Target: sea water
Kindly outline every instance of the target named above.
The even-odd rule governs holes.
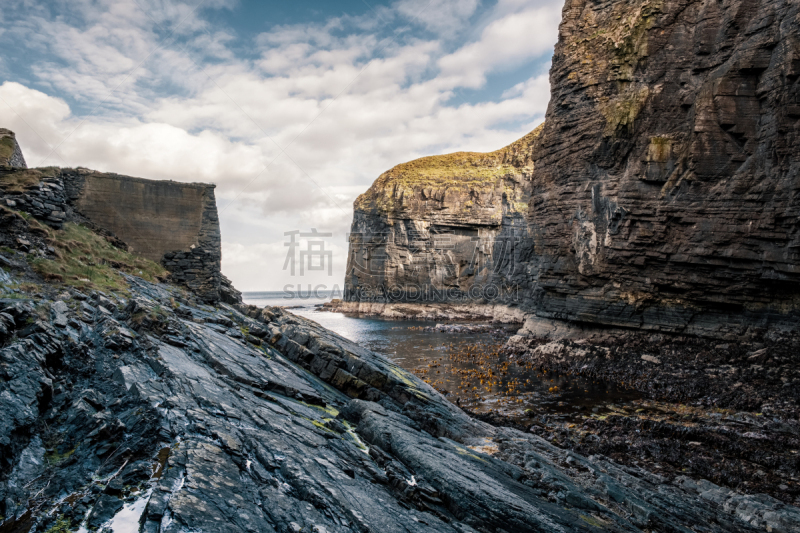
[[[477,412],[491,411],[516,418],[532,418],[543,413],[569,421],[593,410],[607,410],[604,406],[627,402],[640,397],[637,393],[579,376],[548,373],[520,363],[514,356],[503,353],[502,346],[507,338],[517,330],[515,326],[500,327],[492,333],[452,333],[427,330],[437,322],[358,316],[322,310],[321,305],[337,294],[312,293],[252,292],[243,294],[244,303],[260,306],[280,306],[295,314],[312,320],[342,336],[384,356],[432,385],[454,403]]]

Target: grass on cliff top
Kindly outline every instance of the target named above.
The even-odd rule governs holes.
[[[58,171],[57,167],[45,167],[37,169],[25,169],[12,171],[0,177],[0,189],[8,193],[22,193],[27,189],[40,183],[43,177],[54,177]]]
[[[13,155],[15,148],[15,142],[13,138],[9,136],[0,137],[0,160],[4,161],[10,159]]]
[[[519,171],[514,160],[524,159],[524,152],[528,150],[543,129],[543,123],[524,137],[497,151],[484,153],[472,152],[458,152],[449,154],[425,157],[398,165],[381,175],[365,193],[359,196],[355,203],[356,209],[366,208],[382,197],[392,196],[396,186],[415,188],[438,188],[449,187],[461,189],[479,189],[483,187],[495,187],[496,179]]]
[[[126,293],[128,286],[120,271],[140,277],[148,281],[154,281],[167,275],[167,271],[155,262],[139,257],[113,246],[105,239],[84,226],[73,223],[66,223],[60,231],[40,224],[41,228],[47,233],[47,241],[56,251],[56,259],[35,258],[31,262],[31,267],[48,281],[59,282],[84,290],[99,290]],[[28,220],[30,224],[39,224],[35,220]]]

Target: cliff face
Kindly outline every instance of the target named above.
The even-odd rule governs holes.
[[[795,326],[798,317],[800,151],[797,147],[800,112],[800,28],[797,2],[777,0],[706,2],[697,0],[567,1],[551,72],[551,98],[542,135],[519,150],[531,154],[519,168],[521,195],[529,202],[524,238],[516,243],[513,267],[501,271],[504,284],[518,288],[524,308],[541,318],[722,336],[737,333],[751,325]],[[438,209],[398,210],[395,206],[366,210],[358,199],[353,232],[362,231],[378,218],[419,226],[440,219]],[[377,285],[375,276],[354,276],[348,268],[348,290],[365,281]],[[385,196],[398,189],[396,183],[382,176],[373,187],[383,187]],[[377,270],[390,280],[396,269],[392,260]],[[462,220],[463,227],[484,227],[483,217]],[[357,255],[364,247],[359,241],[351,247]],[[360,296],[348,291],[349,301]],[[424,190],[424,180],[415,189]]]
[[[724,335],[737,332],[746,324],[784,323],[796,326],[798,295],[800,152],[797,148],[800,112],[800,7],[796,2],[776,0],[711,2],[693,1],[605,1],[568,0],[551,71],[552,94],[532,182],[529,223],[538,265],[532,299],[537,315],[606,324]]]
[[[513,260],[519,253],[518,246],[527,232],[524,214],[528,208],[529,195],[526,183],[533,173],[532,148],[542,129],[538,129],[507,147],[492,153],[460,153],[424,158],[398,166],[383,174],[368,191],[357,199],[350,243],[346,283],[346,300],[366,302],[458,302],[497,298],[512,299],[517,291],[505,282],[519,261]]]

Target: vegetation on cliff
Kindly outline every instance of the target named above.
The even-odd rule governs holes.
[[[449,154],[425,157],[397,165],[380,176],[366,192],[358,197],[354,204],[356,210],[366,211],[370,210],[391,211],[401,205],[403,198],[410,195],[421,194],[424,199],[431,199],[448,191],[457,193],[477,195],[500,188],[507,194],[510,205],[517,211],[523,211],[528,205],[522,201],[522,192],[503,182],[507,179],[513,182],[519,180],[520,174],[532,171],[532,147],[542,130],[542,124],[522,138],[503,148],[492,152],[458,152]],[[467,199],[467,207],[472,206]]]
[[[63,230],[55,230],[42,225],[43,230],[48,232],[48,241],[56,251],[54,259],[36,259],[32,261],[33,268],[47,279],[62,282],[67,285],[83,289],[95,289],[117,291],[127,289],[127,284],[120,272],[136,275],[151,282],[168,275],[167,271],[158,264],[115,247],[105,239],[84,226],[73,223],[65,223]]]
[[[20,194],[37,185],[41,182],[42,178],[49,177],[54,177],[58,171],[57,167],[44,167],[37,169],[31,169],[17,170],[0,176],[0,188],[3,192],[8,193]],[[11,138],[7,137],[0,139],[0,143]],[[0,161],[4,158],[3,153],[0,153]]]
[[[128,285],[122,274],[135,275],[152,282],[167,277],[167,271],[159,265],[115,246],[105,238],[85,226],[71,222],[65,223],[60,230],[41,223],[28,213],[3,208],[2,220],[13,238],[9,243],[26,253],[31,269],[47,282],[56,283],[84,290],[100,290],[127,293]]]
[[[15,149],[15,142],[13,137],[5,136],[0,138],[0,160],[9,160],[13,156]]]

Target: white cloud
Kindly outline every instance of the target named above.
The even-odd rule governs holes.
[[[439,63],[443,76],[457,80],[459,85],[474,88],[481,87],[485,82],[487,73],[505,69],[540,56],[550,51],[557,40],[557,32],[561,14],[560,3],[551,2],[531,9],[529,3],[519,3],[528,8],[509,13],[491,22],[483,31],[479,39],[440,59]]]
[[[478,0],[402,0],[394,6],[400,14],[415,23],[420,24],[430,31],[448,36],[463,26],[464,22],[474,14],[479,4]]]
[[[15,26],[15,40],[27,34],[39,58],[31,67],[36,85],[6,82],[0,86],[0,125],[15,130],[30,165],[82,166],[149,178],[215,182],[224,240],[223,270],[241,290],[275,289],[292,280],[281,269],[285,255],[283,231],[314,228],[332,232],[336,281],[341,281],[346,260],[346,235],[352,218],[352,202],[382,172],[398,163],[426,155],[459,150],[491,151],[509,143],[531,130],[543,118],[549,94],[547,76],[540,71],[489,101],[454,106],[449,102],[454,88],[482,86],[488,74],[546,54],[554,42],[558,17],[553,7],[520,0],[501,0],[484,16],[480,38],[453,51],[450,39],[476,12],[477,0],[459,2],[434,0],[426,17],[416,20],[438,37],[414,35],[387,38],[372,18],[334,18],[322,24],[281,26],[252,39],[254,56],[234,54],[236,34],[224,28],[214,28],[186,2],[170,9],[153,0],[152,20],[132,3],[105,0],[105,12],[89,1],[77,2],[73,17],[57,17],[40,6]],[[389,8],[378,8],[382,20],[404,17],[429,0],[404,0]],[[162,46],[140,69],[132,69],[157,46],[164,33],[155,23],[182,36],[180,44]],[[97,112],[93,108],[119,83],[119,88]]]
[[[0,123],[15,132],[29,166],[41,166],[48,154],[54,149],[63,137],[62,128],[69,128],[68,119],[70,115],[69,106],[61,99],[52,97],[14,82],[4,82],[0,88]],[[56,151],[53,164],[64,165]]]

